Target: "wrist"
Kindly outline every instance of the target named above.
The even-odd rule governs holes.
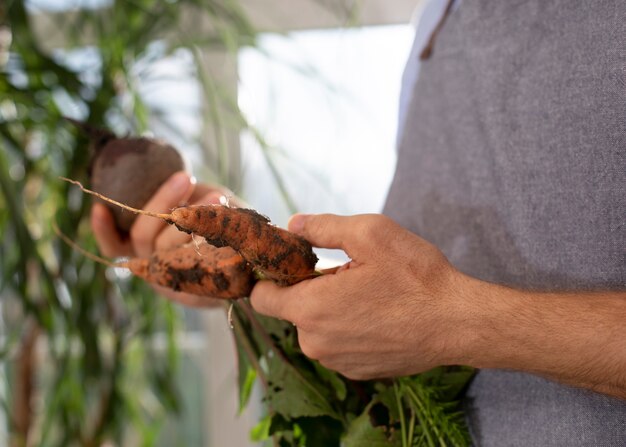
[[[454,278],[458,328],[453,328],[455,341],[454,358],[452,363],[470,366],[477,368],[506,368],[513,361],[507,357],[517,354],[511,349],[507,340],[507,334],[512,325],[511,318],[515,318],[515,309],[521,298],[515,290],[502,286],[477,279],[459,272]]]
[[[623,292],[614,293],[600,292],[555,293],[517,290],[475,279],[462,274],[454,275],[454,289],[451,295],[455,297],[455,320],[449,320],[449,340],[447,352],[449,362],[444,364],[459,364],[480,368],[491,368],[523,371],[620,397],[626,396],[626,384],[620,372],[626,369],[626,346],[623,335],[623,317],[626,306]]]

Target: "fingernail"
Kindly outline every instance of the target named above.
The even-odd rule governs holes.
[[[191,184],[189,176],[185,172],[180,172],[173,175],[170,179],[168,183],[168,188],[173,192],[177,194],[182,194],[187,191]]]
[[[296,214],[291,217],[288,223],[288,229],[292,232],[296,233],[300,233],[303,231],[306,220],[310,215],[304,214]]]
[[[208,199],[208,203],[218,205],[223,204],[222,202],[224,197],[223,195],[219,193],[215,193],[215,194],[210,195]]]

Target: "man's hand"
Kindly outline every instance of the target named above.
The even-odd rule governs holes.
[[[297,326],[300,345],[305,354],[353,379],[368,379],[417,373],[438,365],[461,364],[482,368],[510,369],[528,372],[626,399],[626,295],[624,291],[546,293],[516,290],[469,277],[453,268],[438,249],[385,217],[377,215],[342,217],[331,215],[296,215],[290,222],[290,230],[303,236],[317,247],[343,249],[353,261],[333,272],[283,289],[266,281],[256,284],[251,297],[252,304],[258,312],[293,322]]]
[[[160,220],[147,216],[139,215],[131,228],[129,235],[125,236],[119,233],[115,226],[112,214],[102,203],[95,203],[92,208],[91,215],[92,228],[102,254],[108,257],[117,257],[122,256],[148,258],[155,249],[163,249],[176,247],[191,241],[191,236]],[[226,189],[196,183],[185,172],[178,172],[171,176],[160,188],[143,209],[155,212],[165,213],[178,206],[185,204],[201,205],[208,204],[219,204],[221,197],[229,193]],[[209,307],[222,302],[175,291],[163,287],[154,286],[155,290],[169,299],[188,306],[201,307]]]
[[[365,379],[403,375],[420,372],[439,365],[456,363],[455,354],[463,343],[464,304],[457,282],[462,279],[437,248],[381,215],[343,217],[332,215],[296,215],[290,222],[289,229],[301,235],[317,247],[341,249],[353,260],[335,272],[283,289],[269,282],[258,283],[250,298],[257,311],[293,322],[297,326],[300,345],[305,354],[320,361],[324,365],[354,379]]]

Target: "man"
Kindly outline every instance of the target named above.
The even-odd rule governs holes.
[[[482,368],[470,387],[465,404],[474,442],[482,446],[626,445],[626,88],[624,66],[626,7],[623,2],[602,0],[588,4],[557,1],[496,2],[484,0],[465,0],[451,11],[437,34],[432,55],[417,70],[415,64],[429,34],[419,30],[406,73],[398,147],[398,166],[383,214],[359,216],[314,215],[293,217],[288,227],[319,247],[343,249],[353,260],[337,272],[282,289],[265,281],[256,286],[250,299],[257,311],[295,322],[303,352],[355,380],[417,373],[441,364],[464,364]],[[156,220],[139,217],[130,240],[135,253],[145,257],[155,246],[170,245],[182,237]],[[94,230],[106,255],[121,254],[129,249],[114,232],[103,208],[94,208]],[[188,178],[180,173],[161,189],[149,207],[167,209],[186,199],[192,191]],[[217,193],[197,189],[192,200],[217,201]],[[428,8],[443,14],[443,2],[432,2]]]

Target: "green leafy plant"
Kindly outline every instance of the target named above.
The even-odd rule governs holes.
[[[175,336],[180,323],[177,310],[163,300],[157,300],[149,287],[133,279],[109,280],[117,274],[82,257],[60,242],[52,231],[53,223],[85,249],[96,252],[87,217],[90,203],[58,179],[59,175],[85,180],[90,157],[87,140],[61,118],[66,114],[98,126],[108,125],[120,132],[139,133],[147,129],[151,120],[162,117],[140,96],[137,87],[150,73],[150,68],[179,49],[197,52],[199,47],[223,51],[254,41],[254,33],[235,3],[227,1],[119,1],[100,9],[79,9],[65,14],[44,14],[51,22],[43,32],[34,22],[38,16],[21,0],[0,3],[0,234],[0,288],[3,323],[1,327],[0,352],[5,386],[0,394],[12,446],[98,446],[111,439],[116,445],[155,445],[164,421],[183,411],[176,381],[180,358]],[[184,31],[183,14],[191,14],[208,26],[200,40]],[[95,55],[89,64],[71,64],[71,54],[76,51]],[[220,152],[207,150],[204,154],[207,166],[227,166],[216,159]],[[63,37],[62,51],[50,47],[48,40],[60,30]],[[165,338],[165,348],[154,349],[155,336]],[[217,93],[203,92],[218,102]],[[229,184],[228,175],[222,173],[224,183]]]
[[[236,337],[239,355],[241,406],[245,405],[249,396],[250,382],[256,376],[263,386],[266,415],[253,431],[253,439],[260,441],[272,439],[275,445],[284,446],[414,446],[464,446],[470,443],[462,414],[458,406],[458,399],[473,373],[470,367],[441,367],[419,375],[379,381],[353,381],[323,367],[319,363],[304,356],[298,345],[296,329],[289,323],[268,318],[255,313],[246,300],[239,300],[231,311],[233,329]]]

